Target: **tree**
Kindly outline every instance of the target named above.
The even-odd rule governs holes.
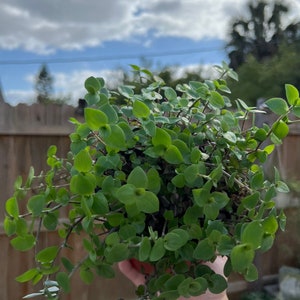
[[[282,25],[282,15],[287,14],[289,10],[288,6],[284,3],[277,1],[268,4],[266,1],[261,0],[259,1],[249,1],[248,6],[249,18],[245,18],[237,19],[233,21],[230,35],[230,39],[226,47],[229,52],[230,66],[236,70],[244,63],[246,62],[247,56],[251,54],[256,60],[260,61],[273,56],[278,52],[279,46],[282,42],[292,43],[299,38],[299,23],[291,23],[285,27]]]
[[[36,78],[35,88],[37,93],[37,102],[40,103],[47,103],[51,101],[51,95],[53,91],[53,87],[52,86],[53,82],[53,78],[50,74],[46,65],[44,64],[43,64]]]
[[[298,71],[300,68],[300,63],[298,54],[299,52],[299,45],[295,44],[288,44],[286,43],[279,46],[277,54],[265,61],[257,61],[254,56],[249,56],[246,62],[238,68],[239,84],[237,84],[233,81],[228,82],[232,93],[232,99],[236,99],[238,97],[245,101],[249,106],[256,106],[256,103],[259,98],[267,98],[272,97],[275,95],[283,97],[285,93],[284,87],[284,83],[292,84],[296,86],[300,86],[300,75]]]

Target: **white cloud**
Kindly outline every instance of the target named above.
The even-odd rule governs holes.
[[[14,106],[20,103],[31,104],[35,102],[36,97],[34,92],[30,90],[9,90],[3,94],[5,99],[9,99],[8,103]]]
[[[247,1],[233,0],[153,0],[149,1],[139,0],[100,0],[63,0],[45,0],[41,1],[31,0],[2,0],[0,6],[0,48],[7,49],[21,48],[31,52],[48,54],[59,49],[70,50],[101,45],[104,41],[133,40],[139,36],[145,37],[152,34],[159,37],[163,36],[184,37],[195,40],[200,40],[204,38],[216,38],[225,39],[229,21],[233,16],[239,16]],[[294,12],[300,10],[299,1],[290,0]]]

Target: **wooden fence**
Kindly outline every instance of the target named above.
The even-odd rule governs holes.
[[[3,222],[5,201],[12,195],[14,182],[18,175],[27,176],[30,166],[34,167],[37,174],[46,167],[46,155],[48,147],[54,143],[58,148],[58,155],[62,157],[68,152],[69,144],[69,135],[74,126],[67,120],[71,117],[81,118],[75,112],[75,107],[63,105],[20,105],[12,107],[4,103],[0,103],[0,204],[0,222]],[[299,259],[298,266],[300,262],[300,256],[297,257],[300,247],[299,225],[300,225],[299,208],[289,208],[299,203],[297,194],[295,200],[285,199],[284,205],[288,218],[287,232],[279,235],[273,249],[266,254],[257,258],[260,274],[265,281],[274,280],[275,275],[281,265],[296,265],[295,259]],[[3,226],[0,226],[0,261],[1,265],[0,284],[0,299],[6,299],[11,300],[20,299],[25,295],[33,290],[30,285],[17,283],[14,278],[33,265],[33,255],[29,253],[20,253],[12,249],[7,238],[3,232]],[[113,280],[98,279],[92,284],[86,287],[76,275],[73,279],[72,292],[62,299],[69,300],[73,299],[80,300],[100,300],[135,299],[133,285],[117,271],[117,278]],[[275,157],[281,171],[286,179],[300,180],[300,174],[298,168],[300,161],[300,130],[295,129],[284,144],[277,151]],[[237,276],[233,276],[230,280],[229,290],[233,300],[236,293],[250,287]],[[80,237],[74,235],[72,239],[74,250],[70,255],[71,260],[84,256],[84,251],[79,241]],[[43,232],[41,238],[41,245],[51,245],[56,244],[58,238],[54,232],[50,233]]]

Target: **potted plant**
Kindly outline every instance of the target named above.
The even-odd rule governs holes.
[[[4,227],[13,247],[21,251],[31,251],[34,247],[36,265],[17,278],[19,282],[44,282],[44,289],[27,297],[38,295],[54,298],[62,291],[68,292],[70,288],[70,277],[78,268],[83,281],[90,282],[94,273],[109,278],[113,276],[112,264],[133,259],[145,263],[148,267],[146,284],[136,289],[140,299],[173,299],[201,295],[208,289],[217,295],[228,287],[224,277],[214,272],[205,262],[213,262],[218,255],[228,257],[224,270],[226,277],[232,272],[242,273],[247,280],[257,280],[257,272],[253,261],[256,251],[266,251],[271,248],[278,228],[284,229],[285,217],[283,211],[277,212],[274,200],[277,192],[287,192],[288,188],[275,169],[273,180],[267,180],[262,165],[275,148],[288,133],[291,120],[300,115],[300,102],[298,90],[290,84],[285,85],[287,99],[273,98],[266,101],[265,105],[279,117],[274,123],[257,128],[253,116],[264,112],[248,106],[243,100],[236,99],[234,109],[228,96],[230,92],[225,80],[228,76],[237,80],[237,74],[224,63],[216,68],[220,73],[219,79],[200,82],[193,81],[177,85],[176,90],[164,85],[163,81],[149,71],[133,65],[133,71],[142,75],[141,81],[144,85],[140,93],[136,93],[133,86],[119,86],[117,93],[123,97],[123,104],[117,106],[113,101],[115,93],[107,89],[103,79],[91,77],[85,81],[87,107],[84,111],[84,121],[72,120],[75,130],[70,136],[70,152],[66,158],[56,157],[56,146],[50,146],[47,155],[48,170],[36,175],[31,167],[27,180],[22,181],[21,176],[17,179],[13,196],[7,200]],[[82,242],[87,254],[84,260],[74,262],[63,256],[59,262],[57,258],[68,244],[69,239],[73,232],[82,235]],[[48,230],[58,230],[62,243],[41,249],[37,242],[42,225]],[[26,198],[27,210],[21,214],[18,203]],[[59,216],[67,209],[67,219],[60,225]]]

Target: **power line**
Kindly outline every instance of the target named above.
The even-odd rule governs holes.
[[[118,60],[133,59],[140,58],[157,57],[174,56],[190,54],[210,52],[216,52],[225,50],[221,47],[209,47],[211,48],[192,49],[188,49],[175,51],[159,52],[151,52],[143,54],[134,54],[118,55],[104,56],[82,57],[74,57],[70,58],[66,57],[65,58],[41,59],[19,60],[0,60],[0,65],[25,65],[44,64],[42,63],[51,64],[62,64],[78,62],[86,62],[101,61]]]

